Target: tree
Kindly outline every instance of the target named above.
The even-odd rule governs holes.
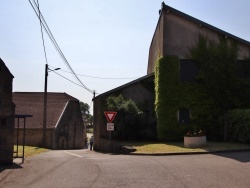
[[[80,103],[80,109],[82,114],[85,115],[89,114],[89,111],[90,107],[87,103],[81,102]]]
[[[80,108],[81,112],[84,117],[87,124],[88,125],[93,125],[93,115],[91,115],[89,111],[90,107],[87,103],[81,102],[80,103]]]
[[[115,122],[115,130],[113,134],[113,137],[119,139],[126,139],[124,140],[133,139],[138,139],[140,136],[140,132],[143,128],[143,125],[141,117],[142,112],[140,110],[137,106],[135,102],[130,99],[126,99],[121,95],[120,95],[116,97],[114,96],[109,96],[106,100],[107,111],[108,110],[113,111],[117,111],[117,115],[114,122]]]

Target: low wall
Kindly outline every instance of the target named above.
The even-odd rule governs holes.
[[[26,129],[25,132],[25,145],[30,146],[41,147],[42,145],[42,140],[43,130],[41,129]],[[50,129],[48,129],[46,133],[46,144],[47,148],[52,148],[52,130]],[[21,145],[23,144],[23,129],[19,129],[18,140],[18,144]],[[17,144],[17,129],[15,129],[14,134],[14,144]]]
[[[120,142],[115,141],[111,140],[111,142],[109,139],[101,138],[100,141],[99,149],[96,150],[94,147],[94,150],[103,152],[118,153],[121,151],[122,144],[121,146]]]

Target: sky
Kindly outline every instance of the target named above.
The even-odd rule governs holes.
[[[100,1],[94,0],[40,0],[39,3],[41,11],[52,33],[68,62],[83,84],[90,90],[96,92],[96,96],[134,80],[147,74],[148,53],[150,45],[159,17],[158,11],[161,7],[162,0],[104,0]],[[46,62],[39,19],[37,17],[28,0],[0,0],[0,57],[5,63],[14,76],[13,83],[13,92],[44,92],[45,72],[45,66]],[[180,11],[216,27],[250,42],[250,23],[249,14],[250,0],[166,0],[165,4]],[[50,71],[48,77],[48,92],[65,92],[81,101],[89,104],[92,113],[93,105],[92,101],[93,93],[79,86],[79,82],[75,78],[70,72],[68,68],[55,49],[45,32],[43,32],[47,61],[50,68],[62,68],[56,72]],[[66,78],[57,75],[59,74]]]

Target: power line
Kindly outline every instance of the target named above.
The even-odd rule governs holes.
[[[136,78],[120,78],[116,77],[118,78],[112,77],[114,78],[102,77],[90,76],[88,75],[76,74],[80,76],[87,77],[97,79],[111,79],[116,80],[131,79],[138,79]],[[62,71],[67,73],[71,73],[71,72],[60,69]],[[56,67],[50,65],[51,67],[56,68]]]
[[[37,4],[38,6],[37,7],[39,12],[39,16],[40,24],[41,32],[43,44],[44,53],[46,62],[46,64],[48,64],[46,52],[44,39],[42,27],[41,16],[40,18],[41,14],[39,6],[39,1],[37,0]]]
[[[83,86],[71,80],[64,76],[53,70],[50,70],[53,72],[65,79],[75,84],[76,85],[81,87],[85,89]],[[95,91],[93,91],[94,92],[95,94]],[[52,67],[52,66],[51,65],[51,67]],[[97,94],[98,93],[96,93],[96,94]]]
[[[64,63],[65,63],[68,68],[72,73],[76,79],[83,87],[84,88],[90,92],[93,93],[93,91],[86,87],[78,77],[70,65],[60,48],[55,39],[46,22],[40,10],[39,9],[39,5],[33,0],[34,5],[30,0],[29,1],[32,7],[40,21],[46,33],[48,34],[49,38],[62,59]],[[39,11],[39,15],[38,13]]]
[[[67,78],[55,71],[53,71],[53,72],[67,80],[79,86],[84,88],[82,85],[78,84]]]

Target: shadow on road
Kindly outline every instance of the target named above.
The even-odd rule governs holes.
[[[18,169],[23,168],[23,167],[15,163],[14,163],[10,165],[0,165],[0,173],[7,169]]]
[[[243,163],[247,163],[250,162],[250,152],[248,151],[245,152],[243,151],[239,152],[232,152],[220,153],[216,153],[213,155],[217,155],[217,156],[229,158]]]

